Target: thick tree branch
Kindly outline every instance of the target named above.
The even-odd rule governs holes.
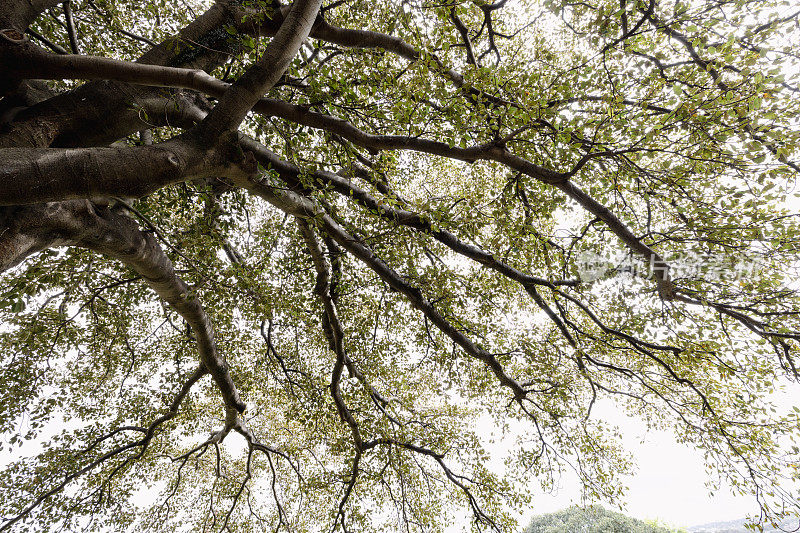
[[[469,36],[468,30],[458,15],[455,6],[450,11],[450,16],[451,20],[461,36],[466,51],[467,59],[467,64],[477,66],[477,62],[475,56],[471,40]]]
[[[72,11],[71,2],[70,0],[65,0],[62,4],[64,12],[67,28],[70,45],[73,54],[81,54],[78,42],[77,30]]]
[[[492,94],[488,94],[474,87],[465,87],[465,80],[463,75],[445,65],[443,61],[434,54],[423,53],[407,42],[399,37],[370,30],[344,28],[332,25],[319,15],[309,37],[347,48],[378,49],[385,50],[411,62],[415,62],[423,59],[431,61],[437,71],[451,82],[454,87],[463,90],[472,102],[482,101],[497,106],[516,106],[514,103]],[[252,16],[252,11],[245,10],[236,16],[238,30],[242,33],[253,35],[274,35],[277,29],[274,19],[261,22],[258,17]]]
[[[295,0],[288,15],[275,36],[267,46],[260,59],[243,74],[229,89],[199,127],[204,137],[210,141],[218,139],[223,133],[237,129],[239,125],[246,115],[259,100],[282,76],[306,39],[312,28],[322,0]]]
[[[193,291],[176,274],[171,262],[152,235],[141,232],[133,221],[126,216],[110,211],[83,214],[84,226],[74,240],[77,245],[89,248],[122,261],[139,274],[157,294],[182,316],[195,333],[200,360],[204,367],[211,375],[225,402],[226,406],[242,413],[245,409],[229,370],[228,362],[218,351],[212,323]]]
[[[96,148],[76,149],[22,149],[8,148],[0,150],[3,166],[0,170],[0,205],[11,205],[103,196],[139,197],[171,183],[182,180],[186,174],[186,155],[177,142],[168,147]]]
[[[272,116],[339,135],[359,146],[373,150],[411,150],[472,163],[479,160],[487,160],[496,161],[545,183],[553,184],[566,179],[566,175],[537,165],[506,150],[494,143],[490,143],[464,148],[449,145],[443,142],[416,137],[397,135],[374,135],[364,131],[347,121],[337,117],[312,111],[304,107],[269,98],[264,98],[253,108],[256,112],[266,116]]]
[[[228,174],[236,171],[236,154],[231,152],[229,145],[202,151],[192,137],[181,137],[152,146],[69,149],[51,148],[12,148],[0,149],[0,159],[3,163],[0,173],[0,205],[28,204],[76,198],[88,198],[113,196],[138,198],[173,183],[214,174]]]
[[[203,70],[167,66],[117,60],[101,57],[72,54],[64,55],[48,53],[27,40],[13,41],[7,38],[4,42],[0,39],[0,66],[8,75],[23,79],[47,79],[60,80],[65,79],[110,80],[148,86],[183,88],[192,89],[216,96],[222,96],[229,85],[211,76]]]
[[[139,112],[139,106],[145,101],[166,98],[162,89],[119,83],[98,82],[88,83],[72,91],[51,98],[19,113],[0,137],[0,147],[45,146],[102,146],[150,126]],[[228,0],[216,3],[177,34],[167,39],[143,55],[137,62],[145,64],[162,65],[209,71],[222,63],[228,56],[226,52],[231,50],[231,36],[221,28],[232,21],[233,5]],[[44,123],[48,124],[47,128],[40,127]]]
[[[57,236],[63,242],[90,249],[123,262],[140,275],[157,294],[183,317],[195,333],[200,361],[213,378],[224,399],[227,406],[241,412],[246,408],[239,398],[237,389],[230,375],[227,362],[218,352],[210,319],[192,290],[176,274],[171,261],[151,234],[141,232],[132,219],[109,208],[95,205],[88,201],[77,201],[53,203],[45,207],[49,215],[39,221],[40,227]]]
[[[7,28],[11,28],[23,33],[33,21],[43,12],[49,8],[57,6],[62,0],[26,0],[22,1],[14,0],[3,0],[0,4],[0,29]]]
[[[34,205],[28,206],[0,207],[0,272],[3,272],[19,264],[32,254],[60,244],[65,244],[63,237],[48,227],[42,225],[42,221],[47,219],[50,210],[48,205]]]

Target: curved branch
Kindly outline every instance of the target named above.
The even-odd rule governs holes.
[[[78,246],[93,250],[121,261],[138,273],[157,294],[182,316],[195,333],[200,361],[205,369],[210,373],[228,408],[241,412],[245,411],[245,406],[230,375],[228,363],[218,352],[212,323],[193,291],[176,274],[171,261],[151,234],[141,232],[135,222],[128,217],[112,210],[94,205],[87,201],[73,201],[51,205],[51,214],[42,223],[52,228],[66,240]]]
[[[229,89],[199,127],[202,133],[207,139],[216,140],[225,132],[235,130],[251,109],[259,100],[281,77],[299,50],[311,30],[321,4],[322,0],[295,0],[288,15],[275,36],[267,46],[261,58],[242,75]]]
[[[192,89],[220,96],[229,85],[211,76],[202,69],[182,68],[133,62],[102,57],[73,54],[59,54],[49,53],[27,40],[13,40],[7,37],[4,42],[0,39],[0,64],[7,75],[24,79],[59,79],[111,80],[156,87],[170,87]]]
[[[62,4],[65,17],[70,45],[73,54],[80,54],[80,49],[79,47],[76,26],[74,19],[70,0],[65,0]]]
[[[340,385],[343,370],[346,364],[347,357],[343,343],[343,332],[333,300],[330,295],[330,272],[325,260],[323,251],[316,237],[306,221],[302,218],[296,217],[297,224],[315,268],[317,275],[314,292],[323,305],[323,327],[331,349],[336,356],[330,387],[332,396],[338,412],[343,421],[347,423],[353,436],[355,446],[357,451],[361,450],[363,442],[358,425],[342,397]]]

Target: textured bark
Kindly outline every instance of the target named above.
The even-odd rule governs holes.
[[[76,149],[38,148],[8,148],[0,150],[0,158],[3,162],[0,172],[0,205],[14,205],[80,198],[88,198],[106,196],[141,197],[166,185],[194,177],[203,176],[212,169],[208,162],[214,158],[195,149],[190,142],[178,140],[154,146],[130,147],[124,148],[104,147]]]
[[[8,28],[23,33],[28,27],[38,16],[42,12],[61,3],[61,0],[5,0],[0,3],[0,29]]]
[[[0,207],[0,272],[4,272],[25,260],[28,256],[53,246],[64,244],[64,239],[47,224],[42,224],[48,219],[50,210],[48,205],[27,206]]]

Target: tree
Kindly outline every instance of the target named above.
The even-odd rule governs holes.
[[[795,286],[800,224],[788,201],[798,174],[798,6],[776,0],[557,0],[408,2],[219,0],[215,3],[105,0],[2,2],[0,6],[0,261],[3,315],[0,414],[11,459],[2,476],[2,530],[109,529],[273,531],[406,529],[437,532],[450,524],[454,504],[472,512],[474,528],[511,530],[515,512],[527,506],[534,481],[551,487],[566,468],[577,472],[589,498],[616,501],[630,463],[611,425],[592,414],[597,401],[608,400],[702,449],[713,473],[756,498],[765,520],[797,512],[798,415],[772,409],[773,390],[797,378],[800,302]],[[476,422],[491,421],[502,431],[526,426],[503,469],[487,461],[492,442]]]
[[[553,513],[536,516],[527,527],[526,533],[678,533],[677,531],[657,525],[652,525],[619,513],[608,511],[599,506],[590,506],[585,508],[572,507]]]

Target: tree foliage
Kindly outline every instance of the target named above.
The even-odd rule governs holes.
[[[599,506],[589,506],[584,508],[572,507],[553,513],[546,514],[534,517],[524,533],[672,533],[676,531],[657,525],[653,525],[643,521],[635,519],[620,513],[608,511]]]
[[[781,384],[797,379],[800,302],[796,289],[800,224],[790,201],[800,169],[798,13],[796,3],[778,0],[446,0],[442,2],[338,0],[264,1],[0,0],[0,304],[2,308],[0,414],[9,461],[0,479],[0,530],[134,530],[441,531],[458,507],[470,511],[474,528],[510,530],[536,484],[551,488],[566,469],[578,474],[588,498],[618,501],[630,463],[613,425],[592,413],[597,401],[609,401],[703,450],[712,477],[756,498],[763,521],[797,512],[798,414],[777,412],[769,401]],[[520,434],[508,455],[494,461],[485,425]]]

